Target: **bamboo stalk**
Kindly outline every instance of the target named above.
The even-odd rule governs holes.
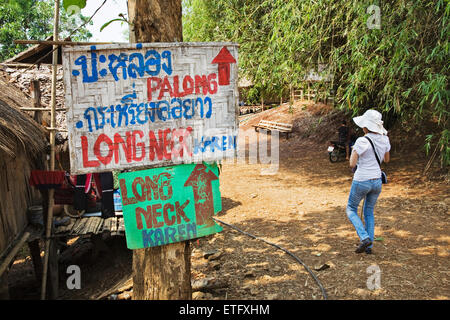
[[[41,300],[45,300],[46,296],[46,290],[48,267],[49,258],[50,240],[52,229],[54,199],[54,189],[49,189],[49,200],[47,220],[45,244],[45,251],[43,273],[41,291]],[[52,128],[56,127],[56,116],[55,112],[56,106],[56,86],[57,74],[58,54],[57,45],[53,45],[52,68],[51,109],[51,126]],[[59,14],[60,0],[55,1],[53,33],[53,40],[58,41]],[[50,143],[51,147],[50,158],[50,171],[55,170],[55,130],[50,130]]]
[[[68,130],[66,129],[61,129],[57,127],[46,127],[44,128],[50,131],[55,131],[64,132],[68,132]]]
[[[12,260],[16,255],[18,251],[23,245],[30,236],[31,235],[30,232],[25,232],[22,236],[18,243],[14,246],[10,252],[0,266],[0,276],[3,274]]]
[[[0,66],[12,67],[17,68],[28,68],[30,67],[34,65],[31,63],[8,63],[0,62]]]

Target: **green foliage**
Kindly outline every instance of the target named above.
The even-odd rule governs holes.
[[[48,36],[52,35],[53,29],[54,1],[32,0],[0,0],[0,61],[7,59],[19,53],[28,47],[24,45],[16,45],[13,41],[17,39],[38,40],[43,40]],[[80,14],[69,17],[65,9],[61,8],[60,19],[60,38],[68,37],[71,32],[88,19]],[[89,40],[92,35],[84,26],[78,30],[75,34],[71,36],[73,41],[84,41]]]
[[[260,103],[261,99],[258,88],[256,87],[251,87],[248,91],[246,99],[248,104],[249,103],[255,105]]]
[[[299,86],[307,71],[321,63],[327,64],[334,77],[332,85],[336,93],[337,107],[358,114],[369,108],[374,108],[384,113],[388,124],[399,118],[396,124],[409,123],[414,127],[430,121],[436,124],[433,140],[440,145],[442,163],[448,166],[450,157],[449,144],[449,97],[448,80],[449,70],[450,2],[445,0],[390,1],[358,0],[302,0],[184,0],[183,28],[185,41],[230,41],[239,43],[239,60],[240,76],[251,79],[262,95],[277,93],[288,89],[289,85]],[[381,7],[381,25],[379,29],[368,29],[367,22],[374,12],[367,13],[367,8],[374,4]]]

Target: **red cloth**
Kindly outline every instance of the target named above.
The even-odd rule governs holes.
[[[89,193],[89,192],[91,188],[92,175],[93,174],[89,173],[87,174],[86,174],[85,191],[85,193]]]
[[[54,200],[55,204],[62,205],[69,205],[73,204],[73,198],[74,190],[72,189],[67,188],[64,188],[60,189],[56,189],[54,195]]]
[[[70,177],[72,176],[66,175],[65,178],[64,183],[62,184],[60,188],[55,189],[54,198],[55,204],[62,205],[72,205],[73,203],[73,198],[75,185],[73,182],[73,178]]]
[[[86,174],[85,191],[85,193],[88,193],[91,187],[92,181],[92,176],[93,176],[95,184],[95,188],[96,187],[99,194],[101,195],[102,191],[100,178],[100,174],[99,173],[96,173],[92,174]],[[72,177],[73,184],[76,185],[77,181],[77,176],[75,175],[70,177]]]
[[[65,175],[65,171],[51,171],[33,170],[30,175],[29,184],[38,188],[42,189],[59,188],[63,184]]]
[[[102,188],[101,184],[100,175],[99,173],[94,173],[94,176],[95,184],[99,194],[101,195],[102,193]]]

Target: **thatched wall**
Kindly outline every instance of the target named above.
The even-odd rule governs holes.
[[[3,256],[5,251],[10,247],[12,243],[24,230],[28,222],[26,213],[29,206],[37,203],[39,199],[37,192],[30,187],[28,183],[29,178],[32,167],[24,153],[20,151],[14,159],[0,151],[0,257]]]
[[[28,107],[32,105],[31,101],[19,90],[10,84],[7,77],[0,73],[0,257],[16,238],[23,231],[27,224],[27,208],[32,205],[34,201],[38,200],[38,193],[29,186],[29,179],[31,170],[41,168],[46,152],[47,141],[45,132],[30,116],[20,111],[18,107]]]

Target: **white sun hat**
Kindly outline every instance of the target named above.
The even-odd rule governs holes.
[[[387,134],[387,131],[383,126],[382,116],[380,112],[376,111],[377,110],[370,109],[365,112],[362,116],[354,117],[353,120],[358,127],[364,128],[364,127],[373,132],[379,133],[385,135]]]

